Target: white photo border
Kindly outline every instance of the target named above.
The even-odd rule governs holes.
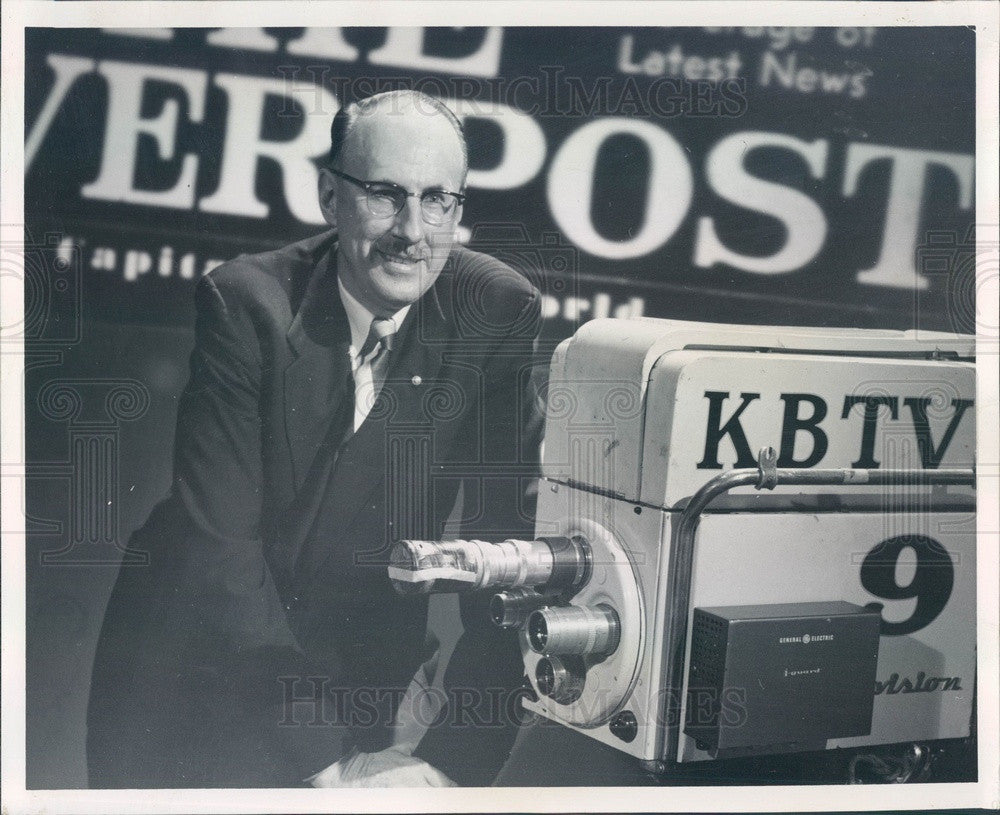
[[[995,339],[986,338],[977,373],[978,478],[978,783],[801,787],[692,787],[632,788],[584,788],[373,790],[188,790],[150,791],[66,790],[25,790],[25,543],[23,533],[4,533],[2,545],[2,744],[3,811],[11,813],[199,812],[466,811],[774,811],[993,808],[1000,806],[998,736],[998,552],[1000,465],[997,350]],[[990,2],[851,3],[843,2],[600,2],[449,2],[445,1],[317,2],[15,2],[3,3],[2,196],[2,241],[23,241],[24,93],[24,30],[28,27],[132,27],[340,25],[452,26],[457,24],[541,26],[574,25],[693,26],[716,20],[740,24],[933,26],[966,25],[976,29],[976,215],[980,274],[997,276],[998,213],[998,70],[1000,50],[1000,5]],[[23,349],[5,345],[2,351],[2,513],[4,529],[24,529],[24,478]],[[5,273],[1,280],[0,316],[4,325],[19,323],[23,304],[19,279]],[[979,304],[986,326],[998,326],[996,299]],[[995,291],[996,281],[979,279],[980,290]]]

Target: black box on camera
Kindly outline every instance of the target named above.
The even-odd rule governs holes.
[[[830,739],[870,734],[879,640],[880,613],[842,601],[820,602],[701,608],[694,609],[684,732],[712,755],[811,749]]]

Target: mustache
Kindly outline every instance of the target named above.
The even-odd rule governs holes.
[[[393,242],[378,243],[374,244],[375,249],[381,253],[390,256],[404,259],[410,262],[426,261],[430,260],[432,253],[429,249],[423,249]]]

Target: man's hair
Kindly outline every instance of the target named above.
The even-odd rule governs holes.
[[[391,110],[401,111],[406,104],[423,112],[443,115],[453,128],[460,141],[463,163],[463,186],[468,167],[468,149],[461,121],[449,107],[439,100],[419,91],[404,89],[379,93],[351,103],[340,108],[333,119],[331,126],[331,144],[328,159],[328,167],[338,169],[338,165],[344,146],[356,124],[364,115],[374,112],[376,108],[387,107]]]

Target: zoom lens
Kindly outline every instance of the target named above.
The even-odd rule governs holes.
[[[617,649],[620,638],[620,623],[618,615],[610,605],[600,604],[595,607],[570,606],[551,606],[532,612],[527,621],[528,642],[535,652],[542,654],[607,656]]]
[[[491,588],[537,587],[547,589],[578,589],[589,579],[591,564],[590,548],[580,536],[569,538],[545,538],[529,541],[511,539],[497,543],[474,540],[431,541],[405,540],[396,544],[391,553],[388,572],[393,585],[400,594],[439,592],[460,592]]]

